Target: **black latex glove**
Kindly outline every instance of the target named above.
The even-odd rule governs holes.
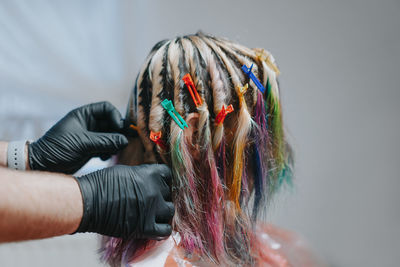
[[[121,134],[117,133],[123,130],[124,124],[120,113],[110,102],[99,102],[78,108],[70,112],[56,124],[42,137],[37,141],[29,145],[28,150],[30,168],[34,170],[44,170],[72,174],[78,170],[92,157],[99,156],[103,159],[109,158],[111,154],[115,154],[119,150],[125,147],[128,143],[126,137]]]
[[[171,201],[171,192],[170,188],[171,174],[170,169],[165,165],[151,164],[153,165],[126,166],[120,165],[103,169],[78,178],[76,178],[79,184],[83,198],[84,210],[83,217],[77,232],[93,232],[109,236],[127,238],[148,238],[155,239],[161,237],[169,236],[172,230],[170,224],[172,218],[174,214],[174,207]]]

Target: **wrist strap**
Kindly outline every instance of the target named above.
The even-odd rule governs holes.
[[[8,143],[7,156],[7,164],[8,168],[9,168],[17,170],[26,170],[26,164],[25,159],[26,161],[25,147],[28,141],[13,141]]]

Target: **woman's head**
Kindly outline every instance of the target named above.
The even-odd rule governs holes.
[[[272,56],[262,49],[250,49],[230,41],[198,33],[160,42],[154,46],[140,71],[128,104],[127,119],[137,130],[139,137],[131,140],[130,147],[119,157],[122,163],[164,162],[170,166],[174,174],[172,187],[173,199],[176,209],[172,227],[181,235],[180,245],[188,252],[216,261],[239,264],[251,264],[254,260],[254,250],[251,246],[252,228],[259,215],[265,210],[267,200],[276,190],[285,178],[290,176],[290,150],[285,140],[282,125],[277,77],[279,73]],[[186,123],[188,127],[180,127],[172,118],[161,102],[171,100],[176,111]],[[266,89],[263,93],[242,69],[243,65],[252,66],[251,71]],[[200,97],[200,103],[196,102],[189,89],[188,76],[192,79],[194,86]],[[136,241],[120,243],[127,248]],[[131,154],[139,148],[143,149],[141,153]]]

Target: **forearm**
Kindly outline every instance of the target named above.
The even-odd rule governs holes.
[[[50,237],[73,233],[78,227],[82,218],[83,210],[82,196],[78,185],[74,178],[66,175],[42,172],[23,172],[11,170],[0,167],[0,242],[6,242],[45,238]]]
[[[6,142],[0,141],[0,167],[7,167],[7,153],[8,143]]]

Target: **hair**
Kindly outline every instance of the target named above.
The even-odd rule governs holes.
[[[172,222],[173,228],[180,236],[180,246],[185,249],[187,255],[195,254],[214,263],[241,266],[256,265],[256,248],[252,246],[255,224],[265,213],[268,202],[284,181],[289,182],[292,176],[292,153],[284,135],[277,77],[279,71],[271,54],[263,49],[251,49],[225,39],[198,33],[159,42],[153,47],[138,76],[128,104],[127,119],[137,126],[139,135],[147,153],[152,154],[158,162],[164,162],[170,166],[173,172],[172,195],[176,211]],[[103,259],[112,264],[128,263],[140,255],[145,249],[154,245],[158,241],[142,240],[124,240],[116,238],[106,238],[103,248]],[[176,110],[184,119],[191,113],[198,113],[198,124],[191,144],[184,138],[183,131],[171,118],[161,104],[164,99],[172,100]],[[196,107],[182,78],[189,72],[203,103]],[[253,66],[252,71],[265,88],[263,94],[254,83],[240,68],[244,65]],[[234,110],[223,123],[216,123],[215,119],[219,112],[232,103]],[[151,132],[161,132],[161,141],[164,145],[151,141],[149,137]],[[200,156],[197,158],[190,153],[192,145],[198,145]]]

